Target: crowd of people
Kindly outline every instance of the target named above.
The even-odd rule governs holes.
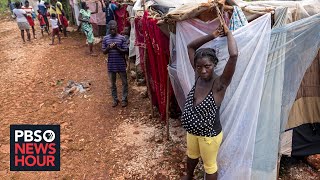
[[[13,3],[9,0],[8,2],[10,9],[12,12],[12,16],[16,19],[18,27],[21,32],[21,37],[24,43],[26,42],[25,37],[25,31],[27,35],[27,41],[31,41],[30,29],[32,29],[33,39],[37,39],[35,31],[35,20],[38,19],[42,36],[44,36],[43,31],[47,32],[48,35],[52,35],[52,41],[51,45],[53,45],[55,36],[57,36],[60,44],[60,32],[61,30],[66,38],[67,36],[66,29],[68,25],[68,21],[65,15],[61,2],[55,0],[51,0],[49,4],[49,2],[44,2],[43,0],[39,0],[37,14],[30,4],[28,0],[24,1],[24,3],[17,1]],[[52,33],[50,31],[49,25],[51,24],[51,29]],[[49,23],[48,16],[50,19],[50,24]]]
[[[219,113],[219,108],[224,98],[226,90],[230,83],[235,70],[238,54],[237,46],[234,38],[225,23],[211,34],[196,39],[188,45],[189,60],[195,71],[196,75],[196,81],[187,98],[181,120],[183,126],[187,132],[187,175],[182,179],[192,179],[194,170],[198,162],[198,158],[201,157],[203,161],[206,174],[206,179],[217,179],[217,164],[216,160],[219,148],[222,140],[223,132],[220,122]],[[108,70],[110,81],[111,93],[113,100],[112,107],[116,107],[120,102],[117,93],[116,79],[118,73],[122,82],[122,91],[121,106],[125,108],[128,104],[128,86],[126,69],[127,65],[126,56],[128,52],[130,26],[124,27],[122,35],[118,33],[118,25],[115,16],[115,12],[120,7],[108,0],[100,1],[101,5],[106,17],[106,34],[102,41],[102,52],[108,56],[107,60]],[[42,34],[45,31],[52,34],[52,44],[54,44],[54,37],[57,36],[60,44],[60,31],[66,36],[66,28],[68,25],[62,5],[58,0],[51,0],[50,4],[39,0],[38,18]],[[21,37],[25,43],[24,31],[27,32],[28,39],[30,42],[30,34],[29,30],[31,25],[34,39],[35,37],[34,20],[36,17],[33,9],[29,5],[28,1],[26,1],[23,7],[20,2],[16,2],[13,12],[17,20],[18,26],[21,31]],[[213,69],[217,65],[218,61],[215,50],[210,48],[199,48],[205,43],[220,36],[227,36],[229,55],[230,58],[221,76],[214,73]],[[90,55],[96,56],[93,51],[94,36],[93,33],[93,27],[90,21],[91,15],[98,12],[98,2],[95,2],[95,7],[94,12],[90,10],[86,2],[81,2],[81,8],[79,18],[81,28],[85,35],[89,46]],[[52,29],[50,33],[49,26],[48,16],[49,17]],[[209,112],[204,115],[203,112]]]
[[[102,7],[101,11],[105,12],[106,20],[106,34],[103,39],[102,44],[102,52],[108,56],[108,71],[110,79],[113,101],[112,107],[116,107],[120,102],[117,96],[117,91],[116,82],[117,74],[119,74],[121,78],[123,88],[121,102],[122,107],[126,107],[128,104],[128,86],[126,69],[127,65],[126,56],[128,53],[129,39],[130,27],[125,27],[122,35],[118,33],[118,27],[115,16],[115,11],[119,8],[119,4],[112,3],[108,0],[100,1]],[[57,43],[61,43],[60,33],[62,32],[66,38],[67,34],[68,21],[62,3],[56,0],[51,0],[50,3],[39,0],[38,5],[37,16],[34,10],[30,5],[28,0],[23,3],[17,2],[13,3],[9,0],[9,6],[21,32],[21,37],[24,43],[26,42],[25,37],[25,31],[27,35],[27,41],[31,41],[30,29],[32,29],[33,37],[36,40],[35,25],[35,20],[38,19],[42,36],[44,36],[44,32],[51,36],[51,41],[50,45],[54,45],[55,37],[59,38]],[[97,56],[97,54],[93,52],[93,46],[94,40],[93,27],[90,20],[92,14],[95,14],[99,11],[98,6],[98,2],[96,2],[95,10],[91,12],[86,2],[81,2],[81,8],[78,19],[80,23],[79,27],[85,35],[89,46],[89,54],[93,56]],[[50,27],[51,24],[51,31]]]

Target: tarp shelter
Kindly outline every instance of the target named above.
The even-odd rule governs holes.
[[[167,103],[173,98],[168,78],[167,66],[170,60],[170,55],[168,29],[165,29],[168,31],[161,32],[162,29],[157,26],[162,19],[157,7],[165,9],[174,9],[177,7],[183,7],[183,3],[195,5],[192,0],[176,1],[161,0],[157,1],[148,1],[145,5],[147,11],[143,12],[142,4],[143,0],[138,0],[132,9],[134,13],[128,12],[131,14],[135,14],[134,24],[131,35],[130,50],[129,56],[137,55],[137,62],[141,64],[145,72],[147,81],[147,85],[149,85],[151,100],[152,98],[152,104],[158,108],[162,120],[165,120],[168,114]],[[155,8],[154,5],[160,5]],[[206,0],[201,2],[207,2]]]

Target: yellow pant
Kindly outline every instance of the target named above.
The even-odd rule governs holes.
[[[217,135],[218,136],[211,137],[197,136],[187,133],[187,154],[189,158],[193,159],[197,159],[201,157],[204,164],[204,168],[206,173],[209,174],[213,174],[218,171],[216,170],[218,169],[217,162],[217,157],[219,148],[222,141],[223,134],[222,132]]]

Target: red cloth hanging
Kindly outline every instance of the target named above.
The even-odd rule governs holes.
[[[148,17],[148,12],[146,11],[142,19],[142,24],[144,35],[145,44],[147,51],[148,56],[147,60],[148,60],[146,67],[147,68],[147,72],[145,72],[149,81],[150,87],[150,91],[152,95],[152,103],[153,105],[158,107],[158,100],[159,98],[157,82],[158,82],[157,75],[155,72],[156,71],[155,62],[156,54],[154,51],[154,49],[152,43],[154,40],[153,30],[153,26],[151,25],[150,24]]]
[[[157,43],[156,48],[159,58],[157,62],[157,71],[159,79],[159,90],[160,98],[158,103],[159,105],[159,109],[162,119],[165,120],[166,116],[166,108],[167,96],[166,98],[167,92],[167,82],[168,72],[167,68],[169,61],[170,56],[169,43],[169,39],[160,29],[157,25],[158,20],[154,19],[152,21],[154,27],[155,37],[155,42]],[[169,100],[170,98],[170,92],[169,94]]]
[[[115,12],[116,19],[118,27],[118,32],[121,33],[124,29],[126,26],[130,26],[130,23],[128,19],[129,15],[127,11],[127,5],[125,4],[123,5],[118,9]]]
[[[147,71],[149,79],[151,94],[152,92],[152,102],[154,106],[157,106],[162,120],[165,120],[166,116],[166,104],[167,100],[166,96],[167,92],[167,78],[168,74],[167,67],[169,60],[170,55],[169,46],[169,38],[163,34],[157,25],[157,19],[148,18],[148,12],[145,12],[142,22],[143,26],[145,42],[148,54]]]

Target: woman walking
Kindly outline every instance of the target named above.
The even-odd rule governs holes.
[[[195,71],[196,77],[195,84],[189,93],[187,97],[182,116],[182,126],[187,130],[187,175],[182,178],[186,180],[192,180],[195,168],[198,163],[198,158],[201,157],[203,161],[206,174],[206,180],[217,180],[217,156],[220,145],[222,141],[223,134],[219,116],[219,110],[225,94],[226,90],[230,83],[235,70],[238,54],[237,46],[232,34],[225,23],[211,34],[199,38],[191,42],[188,47],[189,60]],[[228,49],[230,57],[221,76],[219,76],[213,71],[219,61],[214,50],[210,48],[205,48],[197,49],[202,45],[220,36],[221,35],[227,35]]]
[[[17,23],[19,28],[21,32],[21,36],[24,43],[25,43],[25,39],[24,32],[25,30],[27,33],[28,41],[30,41],[30,33],[29,31],[30,27],[27,19],[27,15],[25,11],[21,9],[21,3],[19,2],[15,2],[15,9],[13,9],[13,13],[16,18]]]
[[[89,9],[89,8],[86,3],[87,2],[81,2],[81,7],[82,9],[80,11],[79,18],[78,18],[81,23],[81,27],[83,32],[85,33],[89,47],[90,55],[95,56],[97,55],[93,53],[93,45],[94,39],[93,30],[92,26],[90,22],[90,18],[91,14],[96,14],[98,11],[98,4],[96,1],[96,7],[95,12],[91,12]]]
[[[29,24],[32,28],[33,36],[35,40],[36,38],[35,34],[35,30],[34,26],[35,26],[34,20],[36,17],[35,12],[31,6],[29,5],[29,1],[26,0],[25,2],[25,6],[22,6],[22,8],[27,14],[27,19]]]

